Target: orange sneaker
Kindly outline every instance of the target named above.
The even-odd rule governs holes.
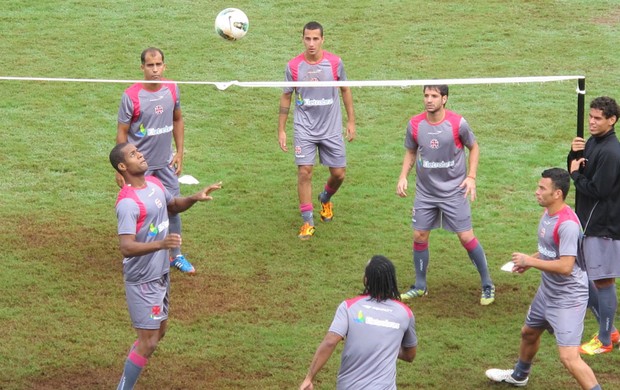
[[[581,345],[579,351],[581,354],[594,355],[612,352],[613,348],[613,341],[608,345],[603,345],[601,341],[598,338],[598,333],[588,342]]]
[[[321,201],[321,207],[320,216],[322,221],[324,222],[328,222],[332,220],[333,216],[333,204],[330,200],[329,202],[323,203]]]
[[[298,235],[299,239],[304,240],[308,240],[313,236],[315,231],[315,227],[306,222],[301,227]]]

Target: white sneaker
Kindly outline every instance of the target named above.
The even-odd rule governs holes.
[[[519,387],[523,387],[527,385],[529,378],[528,376],[523,380],[519,381],[512,377],[513,369],[502,370],[500,369],[488,369],[485,374],[488,378],[493,381],[498,382],[505,382],[513,385]]]

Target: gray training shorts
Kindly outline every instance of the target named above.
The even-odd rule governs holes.
[[[586,269],[589,280],[597,280],[609,278],[620,278],[620,240],[615,240],[608,238],[602,237],[584,236],[582,247],[585,260]]]
[[[146,175],[151,175],[157,177],[162,183],[165,188],[171,193],[174,198],[180,196],[180,189],[178,179],[178,177],[175,172],[175,169],[167,165],[166,167],[154,170],[147,170]]]
[[[580,346],[584,326],[584,322],[587,306],[587,297],[580,302],[575,300],[574,305],[567,305],[567,298],[563,299],[562,305],[568,307],[560,307],[556,305],[547,297],[539,289],[536,294],[531,304],[525,319],[525,324],[531,328],[544,329],[555,336],[557,345],[562,347],[575,346]]]
[[[125,283],[126,297],[130,317],[134,328],[139,329],[160,329],[161,322],[168,319],[169,301],[169,273],[166,273],[160,278],[156,280],[139,284],[129,284]]]
[[[469,202],[467,198],[459,195],[448,199],[420,199],[416,195],[412,212],[412,224],[414,229],[420,231],[429,231],[441,227],[448,231],[456,233],[467,231],[472,229],[471,214],[471,210]]]
[[[342,168],[346,167],[346,153],[344,140],[341,134],[333,137],[316,141],[312,141],[295,136],[294,143],[295,161],[297,166],[306,165],[315,165],[317,149],[319,153],[319,160],[322,165],[333,168]]]

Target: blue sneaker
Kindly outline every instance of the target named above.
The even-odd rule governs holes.
[[[182,272],[191,274],[195,273],[195,270],[191,263],[183,256],[185,255],[180,254],[170,260],[170,266],[176,268]]]

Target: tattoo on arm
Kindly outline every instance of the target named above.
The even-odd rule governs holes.
[[[288,115],[289,111],[289,107],[280,106],[279,111],[280,114],[284,114]]]

